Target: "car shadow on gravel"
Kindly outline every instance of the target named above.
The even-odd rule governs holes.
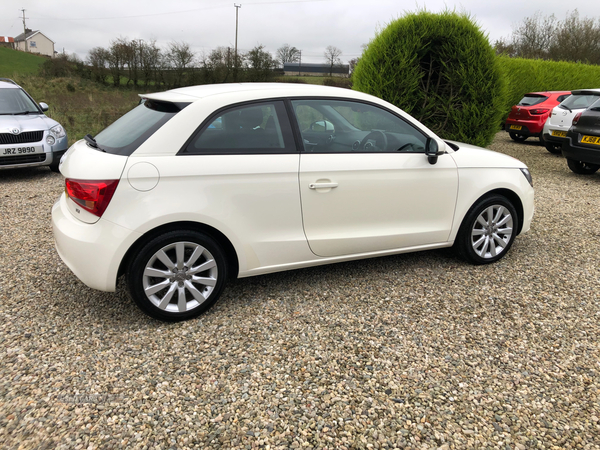
[[[51,172],[47,167],[33,167],[31,168],[6,169],[0,170],[0,181],[11,183],[13,182],[32,181],[44,178],[55,177],[63,177],[60,173]]]

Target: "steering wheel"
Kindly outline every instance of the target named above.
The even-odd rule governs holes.
[[[385,151],[387,148],[388,140],[386,135],[383,131],[379,130],[373,130],[362,139],[358,148],[365,151]]]

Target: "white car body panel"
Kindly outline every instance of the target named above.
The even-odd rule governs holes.
[[[522,231],[528,231],[533,213],[533,190],[519,169],[526,167],[522,162],[504,155],[463,144],[455,151],[416,120],[383,101],[362,93],[335,88],[259,84],[222,85],[180,89],[142,97],[179,102],[193,102],[160,128],[128,157],[110,154],[91,148],[84,140],[74,144],[65,156],[60,169],[66,178],[102,180],[121,179],[113,197],[101,219],[90,213],[77,211],[77,204],[63,193],[53,208],[53,226],[58,252],[69,267],[85,284],[98,290],[114,291],[121,264],[136,241],[159,227],[188,221],[216,230],[230,242],[236,253],[240,277],[362,258],[451,246],[466,213],[478,198],[496,188],[516,192],[526,212]],[[432,166],[424,153],[357,153],[211,154],[177,155],[192,133],[214,112],[228,105],[259,99],[297,96],[335,97],[368,101],[388,108],[437,141],[439,148],[445,151]],[[309,185],[316,182],[335,182],[338,187],[310,189]],[[361,212],[356,211],[355,204],[363,205]]]
[[[305,231],[310,247],[316,255],[330,257],[447,242],[450,233],[458,186],[458,176],[456,166],[451,158],[440,158],[437,164],[431,165],[422,153],[400,153],[381,153],[375,158],[369,153],[344,154],[330,154],[308,153],[302,155],[300,170],[300,188]],[[334,183],[336,188],[311,188],[312,183]]]

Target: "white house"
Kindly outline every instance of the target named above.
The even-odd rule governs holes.
[[[15,49],[32,53],[40,54],[45,56],[54,57],[55,53],[54,48],[54,42],[38,30],[39,31],[33,31],[27,28],[26,32],[19,35],[14,38],[14,43]]]

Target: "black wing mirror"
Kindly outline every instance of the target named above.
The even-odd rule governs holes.
[[[432,138],[427,138],[426,145],[425,153],[428,158],[428,162],[433,165],[437,163],[438,157],[439,155],[444,154],[444,151],[441,151],[438,144],[436,140]]]

